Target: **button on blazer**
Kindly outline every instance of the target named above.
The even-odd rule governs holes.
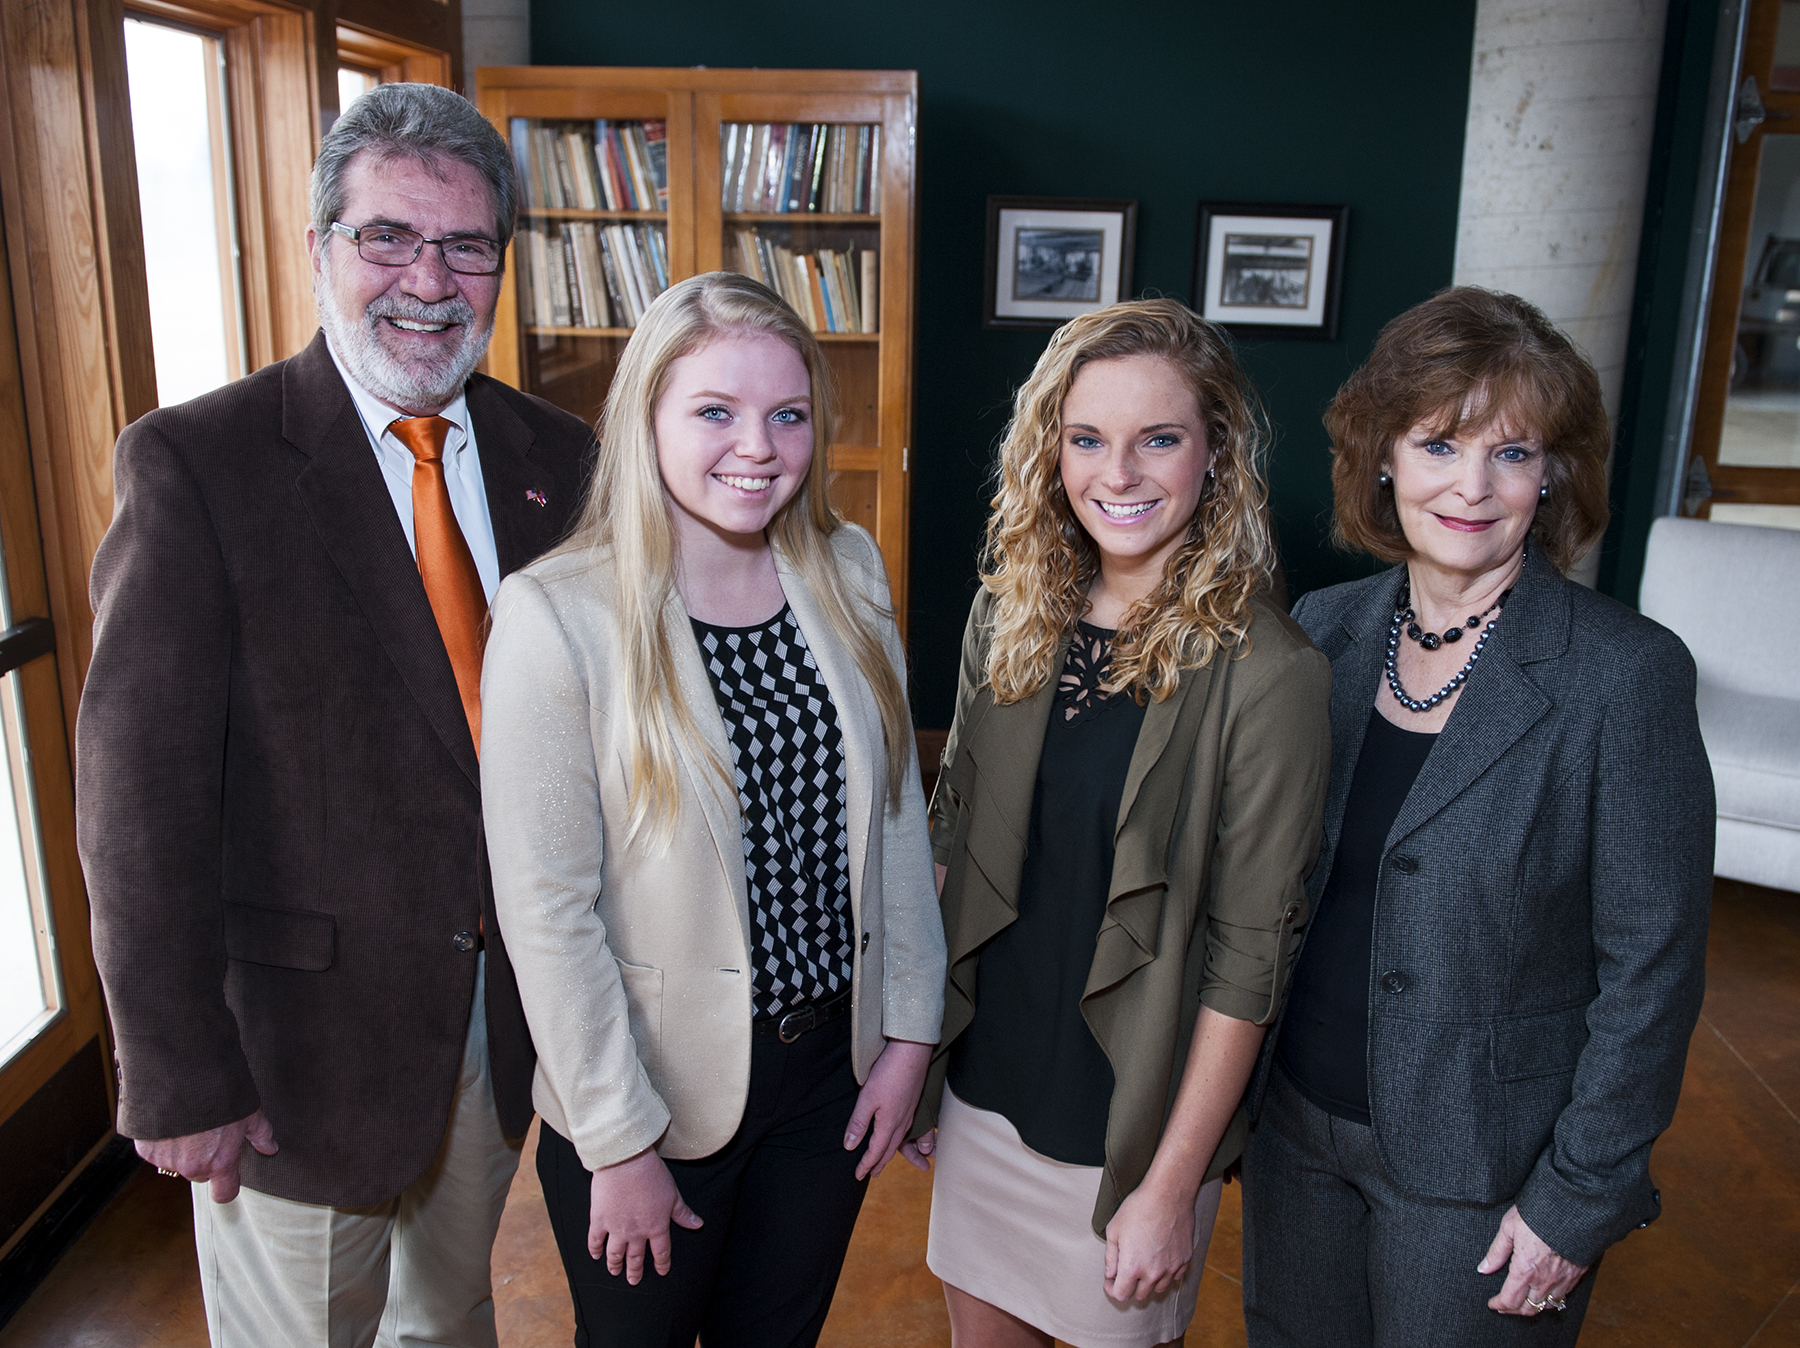
[[[752,1021],[751,925],[737,791],[707,761],[734,762],[715,694],[678,595],[671,594],[664,611],[681,689],[705,746],[680,745],[680,809],[672,842],[628,836],[631,709],[624,706],[617,609],[622,578],[607,551],[552,555],[508,579],[497,596],[482,678],[484,800],[498,907],[539,1057],[532,1097],[546,1123],[571,1141],[590,1171],[628,1158],[652,1145],[667,1159],[702,1158],[722,1148],[737,1130],[748,1093]],[[901,794],[888,795],[888,757],[874,694],[803,579],[776,551],[781,586],[835,704],[843,739],[855,956],[851,1018],[854,1074],[863,1080],[888,1038],[934,1042],[941,1024],[944,952],[916,753],[908,730]],[[880,617],[887,654],[904,687],[904,654],[890,612],[886,574],[871,536],[845,524],[829,540],[840,565]]]

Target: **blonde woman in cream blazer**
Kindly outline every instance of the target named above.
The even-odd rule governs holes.
[[[941,1019],[945,958],[918,766],[904,707],[904,660],[880,556],[869,534],[828,514],[821,461],[804,452],[830,432],[829,394],[811,335],[773,294],[743,277],[711,275],[676,286],[651,310],[621,365],[602,430],[602,457],[588,516],[570,545],[516,574],[496,597],[483,677],[483,790],[499,918],[538,1054],[533,1100],[543,1120],[538,1163],[576,1305],[577,1343],[787,1343],[816,1341],[865,1187],[905,1136]],[[834,790],[826,751],[807,749],[807,799],[842,800],[841,850],[849,900],[836,910],[845,989],[768,1014],[768,949],[800,916],[759,913],[747,820],[764,759],[835,720],[842,771]],[[720,671],[740,656],[766,689],[797,673],[814,681],[753,755],[735,735]],[[631,512],[633,457],[656,454],[675,534],[677,579],[658,594],[654,542]],[[694,424],[705,446],[728,443],[727,457],[696,476],[682,457]],[[655,434],[633,450],[628,426],[634,397],[652,414]],[[766,665],[748,642],[768,639],[774,623],[788,644]],[[751,574],[704,569],[715,554]],[[753,596],[725,619],[739,588]],[[762,407],[759,380],[779,384]],[[660,724],[667,761],[654,761]],[[755,567],[772,567],[758,592]]]

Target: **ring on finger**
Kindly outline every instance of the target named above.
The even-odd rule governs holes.
[[[1552,1309],[1560,1312],[1565,1310],[1567,1305],[1565,1298],[1547,1295],[1545,1299],[1546,1304]]]
[[[178,1173],[172,1170],[166,1169],[161,1167],[157,1167],[157,1173],[164,1176],[174,1178],[179,1178]]]
[[[1527,1292],[1526,1300],[1526,1304],[1530,1306],[1535,1310],[1540,1312],[1546,1309],[1550,1304],[1550,1299],[1546,1297],[1544,1301],[1533,1300]]]

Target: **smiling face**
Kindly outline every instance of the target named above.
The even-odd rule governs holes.
[[[1539,504],[1546,466],[1542,439],[1525,433],[1505,416],[1491,418],[1485,427],[1462,426],[1454,436],[1437,432],[1446,419],[1441,415],[1418,424],[1398,438],[1383,469],[1390,474],[1399,523],[1414,553],[1413,564],[1433,567],[1453,577],[1471,579],[1509,564],[1522,548]]]
[[[1089,362],[1080,369],[1063,403],[1060,472],[1075,518],[1100,550],[1103,571],[1124,570],[1155,580],[1167,558],[1182,546],[1198,505],[1213,458],[1201,412],[1192,388],[1174,363],[1160,356],[1135,356]]]
[[[383,401],[414,415],[434,414],[454,400],[485,351],[504,274],[466,275],[449,270],[438,247],[427,244],[410,266],[389,267],[363,261],[353,240],[308,229],[319,318],[334,351],[359,382]],[[360,229],[383,224],[400,226],[432,239],[496,235],[496,215],[492,192],[477,170],[459,161],[442,161],[435,171],[411,159],[377,160],[366,150],[351,160],[344,174],[343,224]]]
[[[673,505],[678,538],[700,529],[732,543],[754,542],[803,485],[813,457],[811,380],[802,356],[783,339],[767,333],[725,335],[672,362],[653,419],[661,480]]]

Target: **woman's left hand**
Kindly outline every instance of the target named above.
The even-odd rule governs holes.
[[[1141,1302],[1164,1292],[1188,1273],[1195,1245],[1194,1194],[1165,1191],[1148,1179],[1126,1198],[1106,1228],[1105,1289],[1108,1296],[1119,1302]]]
[[[853,1151],[867,1134],[868,1148],[856,1169],[856,1179],[879,1175],[899,1147],[912,1120],[921,1095],[933,1046],[909,1041],[889,1040],[873,1065],[860,1092],[845,1135],[844,1148]]]
[[[1515,1204],[1508,1210],[1487,1253],[1478,1266],[1478,1273],[1493,1274],[1511,1262],[1502,1290],[1486,1304],[1499,1313],[1533,1317],[1545,1309],[1561,1309],[1561,1303],[1589,1269],[1562,1258],[1528,1227]]]

